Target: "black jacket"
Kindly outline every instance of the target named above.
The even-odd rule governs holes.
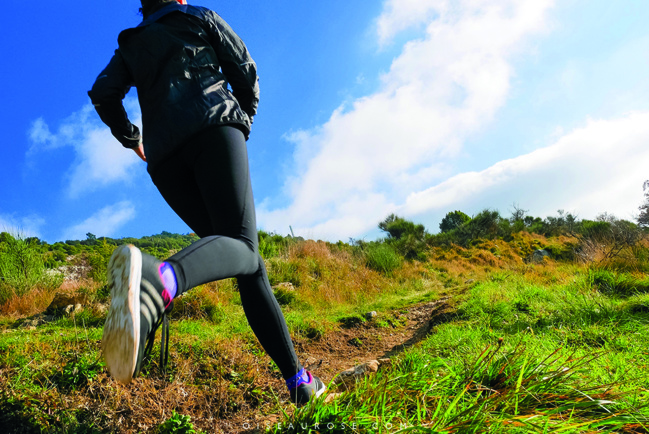
[[[248,137],[259,99],[258,77],[255,64],[242,41],[216,13],[206,8],[179,4],[173,1],[146,17],[138,27],[121,31],[118,40],[119,46],[109,64],[100,74],[88,94],[103,122],[109,126],[113,135],[127,148],[137,147],[140,141],[140,131],[129,120],[122,104],[124,96],[132,86],[136,86],[142,115],[144,149],[149,165],[159,162],[196,134],[211,126],[228,124],[240,127]],[[228,91],[228,82],[233,92]]]

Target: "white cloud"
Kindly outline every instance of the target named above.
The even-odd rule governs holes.
[[[66,240],[81,240],[86,239],[86,233],[92,233],[98,236],[113,236],[126,223],[134,218],[136,214],[134,205],[128,201],[123,201],[103,208],[82,222],[71,227],[64,231],[61,239]]]
[[[505,214],[514,201],[529,211],[531,215],[543,217],[556,214],[557,209],[564,209],[576,213],[582,218],[593,218],[601,212],[609,212],[620,218],[631,219],[642,201],[642,184],[648,178],[649,154],[649,112],[630,113],[620,119],[589,121],[586,125],[563,136],[552,145],[518,157],[500,162],[482,171],[459,174],[433,187],[410,195],[405,204],[397,211],[404,215],[413,216],[426,214],[428,220],[439,222],[446,212],[458,209],[474,214],[487,207],[497,209]]]
[[[63,147],[72,147],[75,151],[75,159],[69,171],[67,192],[70,197],[77,197],[84,193],[95,191],[99,188],[113,183],[131,180],[134,172],[133,167],[141,162],[133,152],[124,149],[121,145],[111,134],[109,129],[101,123],[92,106],[88,104],[65,120],[58,129],[56,133],[52,133],[46,122],[41,117],[33,122],[28,134],[31,142],[28,157],[33,157],[40,152]],[[127,98],[124,103],[129,113],[133,115],[134,123],[141,124],[139,106],[134,98]]]
[[[17,235],[25,237],[41,237],[41,228],[46,223],[44,219],[36,215],[31,215],[22,217],[18,217],[14,215],[0,214],[0,231],[9,233],[13,235]]]
[[[529,36],[547,29],[546,12],[552,4],[551,0],[511,0],[496,2],[481,0],[446,1],[440,0],[388,0],[377,25],[378,43],[386,43],[399,32],[413,25],[426,24],[425,35],[404,45],[402,52],[393,62],[389,71],[383,75],[381,88],[375,93],[336,110],[324,125],[309,131],[301,131],[288,137],[295,145],[295,176],[285,183],[284,192],[293,201],[284,209],[272,209],[272,201],[267,200],[258,208],[259,221],[266,229],[283,231],[290,223],[297,231],[328,239],[347,238],[369,230],[388,213],[404,203],[411,192],[425,189],[449,175],[449,160],[457,155],[466,139],[490,122],[496,112],[505,102],[513,72],[510,64],[514,55],[524,49]]]

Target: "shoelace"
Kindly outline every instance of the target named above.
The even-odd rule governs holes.
[[[148,359],[152,350],[154,343],[156,330],[162,325],[162,332],[160,348],[160,353],[159,366],[162,374],[166,375],[166,367],[168,363],[169,337],[169,320],[167,316],[167,311],[165,311],[159,320],[152,329],[147,339],[147,345],[145,349],[142,364],[144,365]]]

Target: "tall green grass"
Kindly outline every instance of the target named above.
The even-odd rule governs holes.
[[[402,266],[403,260],[394,249],[394,248],[387,244],[372,244],[365,250],[365,260],[367,267],[374,270],[389,276],[396,270]]]
[[[60,273],[50,272],[45,268],[43,256],[33,239],[26,239],[20,235],[16,236],[6,236],[0,244],[0,305],[13,297],[23,295],[31,289],[38,286],[48,289],[56,288],[62,284],[63,277]]]
[[[563,284],[541,284],[536,274],[528,276],[515,273],[498,273],[491,279],[474,286],[459,308],[456,320],[437,326],[426,340],[401,355],[393,365],[352,385],[332,390],[343,394],[331,403],[316,402],[285,418],[281,426],[273,427],[274,432],[314,433],[319,431],[346,433],[445,432],[643,432],[649,427],[649,379],[646,374],[649,367],[649,313],[646,294],[623,299],[600,292],[589,273],[573,266],[572,278]]]

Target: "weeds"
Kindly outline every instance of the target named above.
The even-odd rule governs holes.
[[[178,414],[174,409],[172,416],[163,423],[157,428],[156,433],[161,434],[196,434],[200,432],[195,430],[193,424],[189,421],[191,420],[190,416],[182,415]]]
[[[34,239],[26,239],[20,236],[13,237],[7,234],[0,245],[0,305],[14,297],[21,296],[37,286],[47,289],[53,289],[59,287],[64,279],[61,274],[49,272],[45,269],[43,257],[38,248]]]
[[[61,372],[53,377],[52,382],[60,387],[64,390],[75,390],[84,387],[93,382],[104,368],[104,364],[100,359],[98,354],[91,355],[85,354],[79,355],[76,351],[73,355],[69,356],[67,361],[63,367]]]

